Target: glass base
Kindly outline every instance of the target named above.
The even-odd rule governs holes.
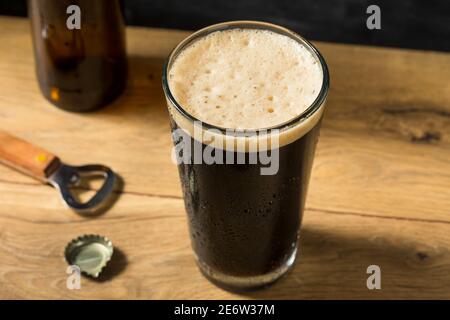
[[[291,254],[282,266],[269,273],[261,275],[248,277],[242,277],[232,276],[219,272],[213,270],[196,256],[197,264],[203,275],[214,284],[224,289],[231,291],[250,291],[264,288],[272,284],[288,272],[295,263],[297,252],[297,247],[296,245]]]

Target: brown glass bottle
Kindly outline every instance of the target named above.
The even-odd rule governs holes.
[[[37,75],[40,87],[45,97],[55,105],[65,110],[79,112],[91,111],[106,105],[120,95],[125,87],[127,70],[124,21],[119,0],[28,0],[28,8],[32,26],[32,35],[34,47]],[[80,20],[79,29],[73,24],[68,24],[68,20],[73,23],[73,14],[79,13]],[[75,6],[79,7],[79,11],[68,10],[69,6]]]

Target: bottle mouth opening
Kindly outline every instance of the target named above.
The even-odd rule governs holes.
[[[324,59],[318,50],[308,41],[299,35],[292,31],[283,27],[266,22],[252,21],[232,21],[217,24],[204,28],[192,34],[185,39],[171,52],[164,65],[163,70],[162,82],[164,91],[168,102],[179,114],[187,120],[193,123],[201,123],[203,128],[207,130],[212,129],[218,130],[224,135],[230,135],[230,131],[235,136],[244,136],[249,132],[278,130],[283,131],[299,124],[313,115],[320,110],[326,99],[329,88],[329,74],[327,65]],[[206,36],[211,33],[232,29],[245,29],[266,30],[274,32],[291,38],[304,46],[320,64],[323,77],[321,88],[316,98],[310,106],[297,116],[283,123],[269,127],[253,129],[239,129],[223,127],[204,122],[193,115],[189,112],[176,100],[171,91],[168,80],[168,75],[173,63],[182,51],[196,41]]]

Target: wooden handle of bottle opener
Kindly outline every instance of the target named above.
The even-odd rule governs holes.
[[[25,141],[1,131],[0,132],[0,163],[4,164],[23,173],[45,182],[50,175],[57,169],[60,164],[59,158],[45,150],[35,146]]]

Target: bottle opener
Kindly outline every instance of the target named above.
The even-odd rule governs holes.
[[[70,166],[64,163],[56,156],[45,150],[31,144],[25,141],[0,131],[0,163],[6,165],[38,180],[44,183],[48,183],[59,190],[64,201],[67,206],[77,212],[83,214],[95,212],[100,209],[107,199],[112,193],[116,180],[116,175],[110,168],[100,165]],[[99,175],[103,176],[105,180],[103,184],[94,196],[88,201],[83,203],[76,200],[70,191],[70,187],[79,185],[90,177]]]

